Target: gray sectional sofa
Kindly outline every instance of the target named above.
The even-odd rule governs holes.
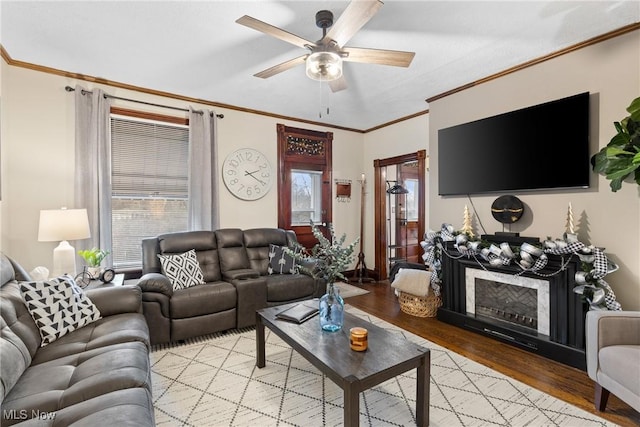
[[[294,231],[272,228],[261,228],[245,230],[229,228],[212,231],[195,231],[165,234],[142,241],[143,275],[138,283],[142,291],[143,310],[149,327],[152,344],[164,343],[241,327],[254,326],[256,309],[319,297],[325,293],[325,284],[302,272],[291,274],[269,274],[270,246],[293,247],[297,240]],[[204,283],[183,289],[174,290],[171,281],[164,275],[158,255],[180,254],[194,249],[204,277]]]
[[[86,295],[100,311],[101,318],[69,333],[44,346],[38,328],[25,304],[20,288],[22,281],[30,281],[29,275],[16,263],[0,253],[0,373],[1,425],[48,426],[95,426],[99,425],[138,426],[154,426],[154,421],[149,356],[149,333],[141,308],[141,290],[135,286],[112,287],[87,291]]]

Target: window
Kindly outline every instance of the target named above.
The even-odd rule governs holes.
[[[142,263],[141,240],[161,234],[188,230],[188,146],[189,126],[111,115],[112,164],[112,254],[114,267],[139,267]]]
[[[417,195],[418,189],[418,179],[411,179],[407,179],[404,181],[404,185],[408,192],[406,195],[406,210],[407,208],[406,219],[409,221],[418,221],[418,199]]]
[[[322,171],[317,171],[301,170],[293,169],[291,172],[291,225],[309,225],[311,219],[315,223],[321,222],[322,196]]]

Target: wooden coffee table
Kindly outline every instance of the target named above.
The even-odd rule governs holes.
[[[342,389],[344,394],[344,426],[359,426],[359,393],[414,368],[417,368],[416,419],[418,426],[429,426],[430,359],[430,350],[422,347],[407,340],[398,334],[394,334],[346,312],[342,330],[337,332],[325,332],[321,330],[317,316],[300,325],[275,318],[277,313],[296,303],[262,309],[256,312],[257,368],[265,367],[265,325]],[[358,326],[368,329],[368,349],[362,353],[351,350],[349,339],[349,329]],[[308,304],[317,304],[317,301],[309,301]]]

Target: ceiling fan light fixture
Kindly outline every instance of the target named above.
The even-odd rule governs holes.
[[[339,79],[342,75],[342,58],[337,53],[333,52],[322,51],[310,54],[306,60],[306,73],[309,78],[320,81],[330,81]]]

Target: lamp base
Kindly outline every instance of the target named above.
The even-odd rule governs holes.
[[[67,274],[74,277],[76,273],[76,260],[75,249],[70,245],[68,241],[64,240],[53,250],[53,271],[52,273],[53,277],[58,277]]]

